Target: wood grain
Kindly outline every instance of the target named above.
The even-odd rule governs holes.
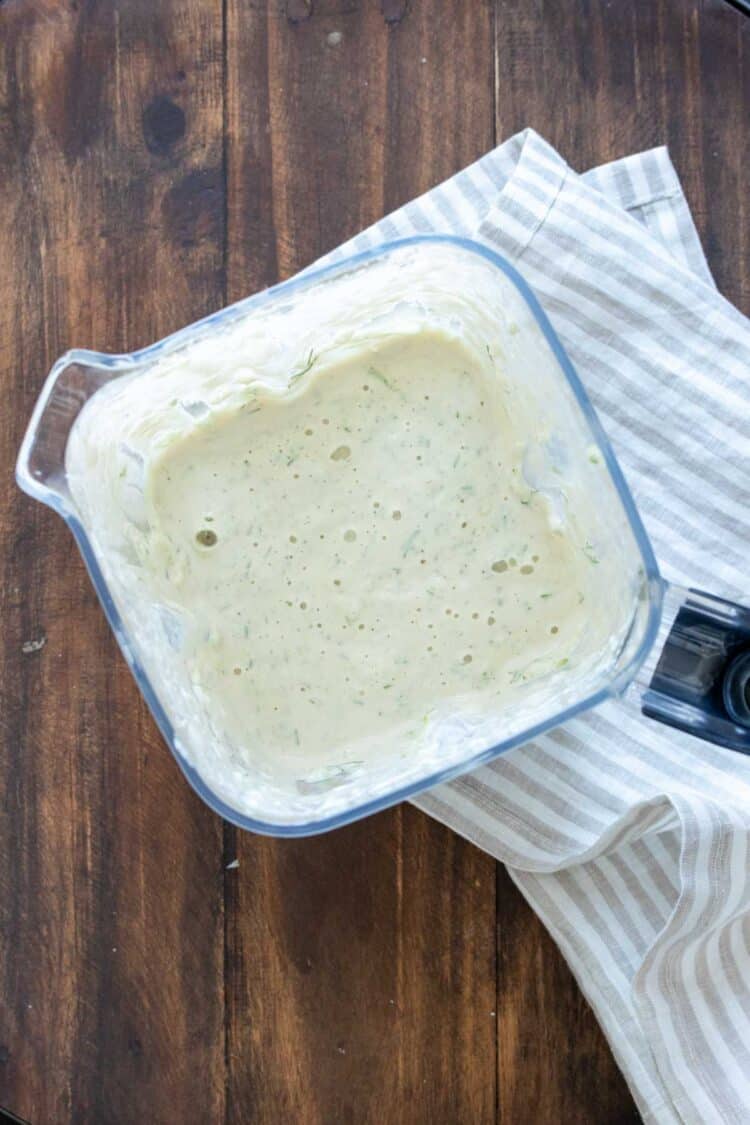
[[[0,7],[0,156],[4,185],[0,222],[0,325],[2,382],[0,502],[2,506],[2,759],[0,807],[0,1102],[36,1124],[215,1121],[223,1115],[222,864],[220,824],[188,789],[159,738],[104,622],[71,538],[58,519],[16,491],[11,466],[36,394],[54,357],[74,343],[119,350],[145,343],[222,303],[222,80],[220,4],[131,3],[19,4]],[[43,649],[24,654],[23,642],[44,639]]]
[[[528,907],[505,869],[499,867],[497,882],[498,920],[498,1122],[522,1125],[563,1122],[567,1125],[634,1125],[641,1120],[607,1044],[575,980],[543,925]]]
[[[230,1120],[262,1122],[493,1122],[495,1115],[495,946],[494,863],[415,811],[405,807],[320,839],[279,843],[242,836],[235,842],[240,863],[228,908],[227,997]],[[480,154],[492,142],[492,69],[491,10],[460,5],[460,21],[435,4],[407,6],[319,1],[311,14],[270,4],[261,12],[238,0],[228,6],[228,274],[231,298],[291,274],[409,197]],[[473,64],[468,104],[454,97],[459,75],[449,53]],[[426,128],[425,114],[434,99],[444,108]],[[250,72],[259,75],[260,92],[242,79]]]
[[[504,137],[530,124],[581,171],[604,161],[652,146],[667,145],[684,187],[712,269],[721,291],[747,314],[750,310],[750,205],[744,177],[750,156],[750,134],[746,126],[750,101],[750,21],[722,0],[657,0],[647,3],[532,3],[498,0],[496,28],[498,137]]]
[[[720,289],[746,313],[750,312],[750,272],[748,204],[739,169],[750,160],[750,142],[746,122],[750,98],[750,23],[720,0],[656,0],[648,4],[552,4],[498,0],[496,21],[497,135],[502,138],[529,124],[555,145],[577,170],[655,145],[667,144],[685,189]],[[562,958],[505,873],[498,875],[499,1120],[521,1125],[558,1121],[591,1125],[639,1120],[607,1045]]]
[[[750,22],[721,0],[655,0],[648,4],[612,4],[610,0],[454,0],[32,0],[0,0],[0,249],[0,482],[2,661],[0,676],[0,1103],[38,1125],[392,1122],[407,1125],[597,1125],[638,1120],[635,1108],[592,1014],[557,951],[504,872],[488,857],[407,805],[323,838],[283,843],[239,834],[216,819],[190,792],[161,741],[116,650],[71,539],[58,519],[17,492],[10,474],[26,421],[51,361],[71,344],[128,350],[301,268],[348,236],[483,153],[498,138],[531,123],[579,169],[651,144],[669,143],[722,291],[750,313],[750,257],[747,191]]]

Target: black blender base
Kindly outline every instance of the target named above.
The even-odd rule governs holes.
[[[690,595],[678,613],[660,657],[648,689],[642,696],[642,713],[666,724],[742,753],[750,754],[750,610],[699,591],[690,591]]]

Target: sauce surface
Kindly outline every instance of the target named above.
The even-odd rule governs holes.
[[[355,756],[358,742],[430,714],[449,697],[493,696],[534,672],[564,665],[585,624],[584,594],[592,562],[562,531],[551,528],[547,505],[523,483],[501,385],[487,377],[463,347],[438,334],[426,332],[317,374],[299,398],[273,401],[202,426],[172,448],[150,469],[154,527],[162,536],[171,596],[179,599],[198,620],[212,622],[219,635],[214,644],[190,652],[191,669],[224,712],[226,726],[234,741],[275,748],[306,763]]]
[[[432,247],[313,288],[294,302],[265,310],[104,388],[82,412],[67,454],[71,489],[136,651],[167,707],[181,751],[225,800],[255,814],[283,818],[373,795],[493,744],[580,697],[606,675],[632,619],[637,556],[611,481],[540,329],[516,289],[485,264]]]

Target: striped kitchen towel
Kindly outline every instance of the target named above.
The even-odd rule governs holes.
[[[614,700],[467,776],[423,795],[417,804],[508,865],[513,879],[555,937],[603,1027],[646,1122],[750,1123],[750,760],[628,712]],[[735,598],[748,590],[747,556],[750,539],[750,324],[715,289],[681,187],[665,148],[651,150],[577,176],[549,144],[528,129],[334,252],[327,261],[396,237],[432,231],[466,234],[488,243],[513,262],[536,292],[598,409],[635,497],[666,578]]]

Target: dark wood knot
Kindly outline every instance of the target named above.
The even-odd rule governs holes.
[[[386,23],[390,26],[394,26],[401,23],[406,14],[408,7],[408,0],[381,0],[381,13]]]
[[[142,115],[142,126],[145,143],[149,152],[158,155],[166,155],[184,135],[186,124],[184,110],[166,95],[158,95],[151,100],[145,108]]]
[[[313,12],[313,0],[286,0],[286,12],[287,18],[291,23],[295,24],[303,22],[310,18]]]

